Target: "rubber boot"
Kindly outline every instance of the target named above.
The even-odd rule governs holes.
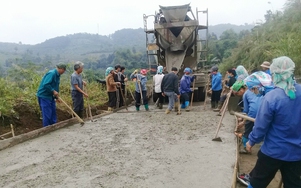
[[[218,106],[218,101],[216,101],[215,104],[215,108],[219,107]]]
[[[181,104],[181,109],[185,109],[185,102]]]
[[[146,111],[149,111],[149,107],[148,104],[145,104],[144,106]]]
[[[223,105],[223,102],[220,102],[219,100],[217,108],[213,109],[214,112],[219,112]]]
[[[140,111],[140,107],[137,107],[136,105],[136,111]]]
[[[211,108],[214,109],[215,107],[215,101],[211,101]]]
[[[189,101],[185,101],[185,111],[189,112],[190,110],[190,108],[189,103],[190,105]]]
[[[175,112],[178,112],[179,106],[179,102],[175,102]]]
[[[163,104],[161,103],[159,103],[159,109],[163,109]]]

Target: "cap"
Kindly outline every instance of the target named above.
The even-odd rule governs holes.
[[[210,72],[213,72],[218,71],[218,67],[217,66],[213,66],[210,70]]]
[[[63,69],[66,70],[66,65],[64,64],[59,64],[55,66],[59,69]]]
[[[265,61],[259,66],[266,68],[270,68],[270,63],[266,61]]]

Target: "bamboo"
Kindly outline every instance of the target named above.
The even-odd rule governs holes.
[[[13,138],[15,135],[14,128],[12,124],[10,124],[12,136]]]

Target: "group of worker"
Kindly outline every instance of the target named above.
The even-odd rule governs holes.
[[[284,187],[301,187],[301,106],[301,87],[294,79],[294,75],[295,63],[289,57],[284,56],[273,59],[271,64],[265,61],[261,66],[264,70],[260,71],[254,71],[249,75],[246,69],[241,65],[235,68],[236,79],[235,83],[230,87],[233,95],[242,97],[243,105],[243,112],[250,117],[255,119],[255,123],[247,120],[238,126],[244,126],[244,130],[243,134],[236,134],[242,138],[242,144],[244,148],[240,153],[250,154],[253,146],[262,142],[262,146],[257,154],[258,158],[255,166],[251,172],[240,174],[238,178],[249,188],[264,188],[268,186],[278,170],[280,170]],[[230,77],[235,76],[229,68],[228,73]],[[214,88],[214,76],[212,76],[212,91]],[[212,106],[213,110],[216,107]]]
[[[245,68],[241,65],[235,68],[235,71],[228,69],[229,80],[228,85],[233,92],[233,95],[242,96],[243,106],[243,112],[249,116],[255,118],[255,122],[247,121],[244,123],[245,129],[242,135],[242,141],[245,153],[251,153],[252,147],[256,144],[263,143],[258,153],[258,159],[255,166],[251,172],[243,175],[241,178],[247,182],[248,188],[257,188],[266,187],[273,178],[278,170],[280,170],[284,187],[301,187],[301,93],[301,87],[294,79],[294,74],[295,64],[289,57],[284,56],[273,59],[271,64],[265,62],[261,65],[266,69],[262,71],[256,71],[249,75]],[[193,92],[190,88],[191,83],[195,79],[190,68],[185,68],[184,73],[179,86],[176,66],[172,68],[170,73],[163,75],[163,67],[158,65],[157,73],[153,78],[155,89],[155,93],[159,99],[159,108],[163,108],[164,96],[168,97],[169,103],[165,113],[168,114],[173,110],[179,108],[180,96],[182,97],[182,103],[181,107],[189,110],[189,94]],[[60,63],[55,69],[51,70],[44,75],[37,92],[38,101],[42,112],[43,126],[51,125],[57,122],[56,111],[56,101],[60,103],[59,90],[60,77],[66,70],[66,65]],[[106,71],[106,84],[109,100],[109,110],[122,106],[125,101],[118,95],[124,95],[126,78],[124,74],[124,67],[117,65],[114,70],[111,66]],[[77,62],[74,66],[74,72],[71,76],[71,95],[75,112],[82,118],[83,104],[83,97],[89,97],[83,88],[87,83],[82,80],[83,63]],[[138,112],[143,104],[146,110],[149,111],[148,100],[146,94],[147,70],[142,69],[139,74],[137,69],[131,74],[130,79],[136,79],[135,97],[136,101],[135,105]],[[222,85],[221,76],[217,67],[213,67],[210,72],[211,76],[212,93],[211,100],[212,108],[215,109],[221,98]],[[236,80],[233,84],[234,76]]]

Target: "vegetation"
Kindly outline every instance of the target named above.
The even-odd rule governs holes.
[[[238,41],[237,46],[231,51],[231,55],[225,58],[220,66],[223,71],[230,67],[234,67],[238,65],[244,65],[246,69],[251,70],[255,68],[259,68],[259,65],[264,61],[272,61],[272,59],[281,56],[288,56],[295,62],[296,66],[295,75],[301,75],[301,41],[300,37],[301,33],[301,11],[300,13],[301,4],[300,0],[287,0],[284,12],[277,12],[273,13],[269,10],[265,16],[266,22],[259,25],[253,28],[251,32],[246,34],[242,39]]]

